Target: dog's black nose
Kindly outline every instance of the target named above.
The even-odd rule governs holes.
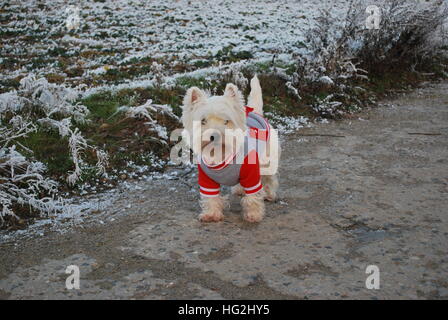
[[[214,141],[215,139],[215,138],[212,134],[210,137],[210,141]]]

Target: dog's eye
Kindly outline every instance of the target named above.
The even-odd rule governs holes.
[[[207,119],[202,119],[201,122],[202,125],[205,125],[207,121],[205,120]]]
[[[230,120],[225,120],[224,122],[224,126],[225,125],[229,124]]]

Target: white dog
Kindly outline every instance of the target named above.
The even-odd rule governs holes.
[[[264,213],[264,200],[275,201],[278,186],[277,169],[280,152],[277,134],[262,116],[263,112],[262,92],[258,78],[255,76],[251,81],[251,91],[248,101],[248,106],[245,106],[244,99],[238,88],[232,84],[227,85],[223,96],[209,96],[199,88],[193,87],[188,90],[184,98],[182,121],[189,143],[198,159],[199,181],[202,212],[198,218],[204,222],[214,222],[223,220],[224,198],[220,194],[220,185],[233,186],[232,193],[242,195],[242,204],[244,212],[244,219],[249,222],[258,222],[262,220]]]

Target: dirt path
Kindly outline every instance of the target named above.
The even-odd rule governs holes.
[[[0,298],[77,298],[135,298],[139,299],[202,298],[311,298],[448,298],[448,83],[432,85],[396,100],[391,105],[361,114],[362,119],[340,121],[304,130],[300,134],[312,133],[341,135],[346,137],[320,137],[289,135],[283,143],[280,202],[267,205],[267,216],[260,225],[251,225],[242,221],[238,201],[235,197],[223,223],[201,225],[195,218],[198,211],[194,175],[168,181],[141,182],[138,189],[122,190],[104,217],[112,217],[117,212],[127,212],[100,223],[74,226],[72,232],[61,234],[54,232],[18,242],[4,242],[0,248]],[[79,265],[81,278],[79,290],[66,290],[65,285],[67,265]],[[370,290],[365,287],[367,265],[377,265],[380,271],[380,290]],[[434,133],[438,135],[425,135],[408,133]]]

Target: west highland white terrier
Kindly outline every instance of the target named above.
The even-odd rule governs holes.
[[[182,120],[187,139],[198,161],[199,179],[202,212],[199,216],[200,221],[207,222],[216,222],[224,219],[223,211],[226,198],[220,194],[220,185],[232,186],[232,193],[243,197],[241,201],[245,220],[249,222],[258,222],[262,220],[265,211],[264,200],[275,201],[278,187],[277,169],[280,153],[277,133],[263,117],[263,107],[262,92],[258,78],[255,76],[251,81],[251,90],[246,107],[241,91],[234,84],[228,83],[223,96],[209,96],[199,88],[193,87],[188,90],[184,98]]]

